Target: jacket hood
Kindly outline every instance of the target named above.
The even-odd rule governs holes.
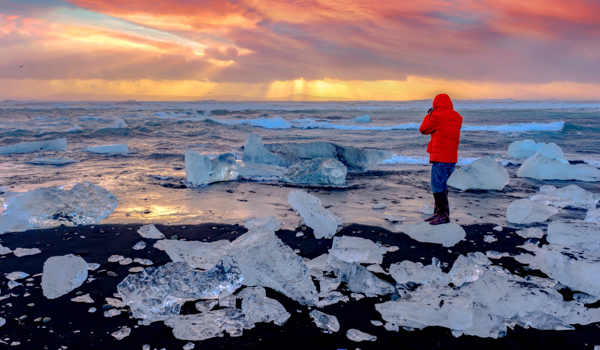
[[[439,94],[434,98],[433,103],[433,107],[436,109],[448,109],[452,110],[453,108],[453,104],[450,98],[447,94]]]

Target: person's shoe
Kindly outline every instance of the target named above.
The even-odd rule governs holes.
[[[434,220],[438,218],[439,214],[435,211],[434,210],[434,214],[430,217],[426,219],[424,219],[425,222],[429,222]]]
[[[434,212],[432,216],[424,220],[425,222],[429,222],[436,219],[439,215],[438,199],[437,198],[435,193],[433,194],[434,198]]]
[[[437,225],[450,223],[450,219],[448,216],[444,215],[440,215],[435,219],[429,222],[430,225]]]

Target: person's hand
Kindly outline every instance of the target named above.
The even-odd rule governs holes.
[[[431,115],[431,114],[434,110],[434,108],[431,108],[429,109],[427,114],[430,115]]]

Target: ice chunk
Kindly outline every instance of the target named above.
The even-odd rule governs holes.
[[[524,238],[534,238],[541,239],[544,235],[544,233],[542,229],[537,227],[533,227],[523,230],[517,230],[515,233],[520,236]]]
[[[352,341],[356,342],[369,341],[376,341],[377,337],[361,331],[356,329],[349,329],[346,334],[347,338]]]
[[[35,158],[33,159],[28,161],[25,163],[36,165],[53,165],[58,166],[70,164],[80,162],[77,160],[66,158]]]
[[[405,216],[399,215],[387,215],[385,219],[386,220],[391,221],[389,222],[396,223],[401,222],[405,220]]]
[[[254,218],[244,221],[244,225],[249,231],[260,230],[267,230],[275,232],[281,230],[281,222],[277,220],[274,216],[270,216],[266,217]]]
[[[526,224],[546,221],[549,217],[558,213],[559,209],[552,207],[539,204],[528,199],[520,199],[511,203],[507,208],[507,221],[518,224]]]
[[[106,260],[109,262],[119,262],[125,258],[121,255],[112,255]]]
[[[466,232],[459,224],[451,223],[440,225],[431,225],[425,221],[421,223],[417,223],[405,225],[398,225],[394,228],[403,232],[415,240],[422,242],[427,242],[441,244],[445,247],[450,247],[455,245],[466,237]]]
[[[138,241],[132,248],[132,249],[137,250],[142,250],[146,248],[146,243],[143,241]]]
[[[247,320],[252,323],[265,322],[265,323],[272,322],[277,325],[281,326],[284,325],[291,315],[286,311],[283,305],[276,300],[271,298],[255,296],[250,296],[252,297],[242,299],[242,309]]]
[[[231,258],[225,258],[212,269],[207,271],[199,271],[191,269],[186,263],[182,262],[169,263],[155,268],[153,267],[146,268],[143,272],[127,276],[117,287],[118,292],[122,295],[123,301],[129,305],[134,317],[150,322],[164,320],[173,315],[179,314],[181,307],[185,302],[200,299],[213,299],[225,294],[230,294],[240,287],[243,280],[239,269]]]
[[[505,257],[509,257],[510,255],[509,253],[505,252],[491,251],[487,251],[485,254],[487,258],[492,259],[500,259]]]
[[[121,340],[126,337],[130,335],[131,331],[131,328],[127,327],[124,327],[119,330],[112,333],[111,334],[112,336],[118,340]]]
[[[341,279],[337,278],[327,278],[325,277],[319,281],[319,289],[321,293],[323,292],[327,292],[336,290],[339,286],[341,282]]]
[[[164,250],[169,256],[173,262],[177,262],[181,261],[185,262],[191,267],[205,270],[213,268],[220,260],[230,245],[230,241],[226,240],[222,240],[214,242],[186,241],[171,240],[161,240],[160,243]]]
[[[576,185],[570,185],[558,189],[553,186],[542,186],[539,193],[529,198],[541,204],[561,207],[568,206],[587,209],[596,207],[596,205],[600,200],[600,194],[589,192]]]
[[[317,310],[312,310],[309,315],[313,320],[318,328],[322,329],[323,333],[328,333],[330,334],[334,332],[338,332],[340,328],[340,324],[336,316],[326,314]]]
[[[243,179],[247,179],[257,181],[279,181],[281,177],[287,172],[287,168],[268,164],[260,163],[246,162],[239,164],[239,177]]]
[[[276,165],[287,165],[283,159],[279,156],[269,151],[263,146],[261,137],[255,134],[249,134],[246,140],[243,153],[242,160],[246,162],[264,163]]]
[[[581,293],[574,293],[573,295],[573,299],[584,304],[592,304],[598,302],[599,300],[598,298],[591,296],[587,294]]]
[[[230,153],[220,155],[212,159],[196,151],[191,150],[187,150],[185,156],[185,170],[187,180],[194,186],[198,186],[216,182],[236,180],[239,174],[239,169],[234,155]]]
[[[16,232],[39,228],[49,228],[64,225],[70,226],[95,224],[109,216],[118,204],[117,198],[106,189],[88,182],[77,183],[69,190],[64,190],[60,187],[41,188],[15,195],[5,202],[5,209],[0,215],[0,234],[7,232]]]
[[[5,323],[6,325],[6,320],[4,318],[0,317],[0,327],[4,325]]]
[[[233,308],[227,308],[225,309],[215,310],[204,313],[184,316],[175,316],[168,318],[164,324],[172,328],[175,338],[182,340],[195,341],[199,341],[222,336],[223,332],[227,332],[230,336],[235,337],[243,335],[243,329],[250,329],[255,326],[244,317],[242,310]]]
[[[374,205],[373,205],[372,209],[376,210],[385,209],[386,209],[386,207],[385,203],[379,202]]]
[[[67,147],[67,138],[60,138],[58,139],[47,140],[41,141],[27,142],[3,146],[0,146],[0,154],[25,153],[29,153],[39,151],[66,151]]]
[[[278,238],[273,231],[266,229],[256,229],[248,232],[232,242],[227,254],[237,261],[246,286],[259,286],[271,288],[302,304],[313,305],[317,303],[317,292],[307,267],[300,256]]]
[[[488,258],[480,252],[468,253],[467,256],[461,255],[457,258],[448,274],[452,283],[456,286],[460,286],[466,283],[475,281],[485,272],[484,266],[492,264],[491,263]]]
[[[347,286],[350,291],[356,293],[363,293],[370,297],[378,295],[386,295],[394,292],[395,290],[393,286],[387,282],[380,279],[361,265],[348,263],[344,262],[329,256],[328,261],[329,265],[333,268],[335,274],[343,281],[347,283]]]
[[[410,282],[420,284],[429,284],[433,283],[442,284],[447,284],[450,280],[447,274],[442,272],[440,265],[440,261],[434,257],[431,264],[426,266],[419,262],[415,263],[407,260],[390,265],[389,272],[396,282],[400,284],[405,284]]]
[[[339,302],[348,302],[349,298],[346,296],[337,291],[329,291],[327,292],[323,292],[319,293],[319,297],[321,298],[317,304],[317,308],[322,308],[326,306],[335,304]]]
[[[600,181],[600,169],[590,165],[584,164],[566,164],[552,158],[546,157],[539,154],[535,154],[526,160],[517,171],[517,176],[521,177],[525,177],[543,180],[568,180],[591,181]]]
[[[218,300],[214,300],[210,299],[212,300],[204,300],[196,302],[195,305],[196,309],[200,312],[207,312],[211,310],[218,304]]]
[[[340,220],[328,210],[324,208],[319,198],[300,190],[293,190],[288,195],[288,202],[300,215],[304,220],[305,224],[314,230],[314,234],[316,238],[332,238],[338,231],[338,225],[340,224]]]
[[[501,190],[509,183],[509,175],[505,168],[498,160],[498,156],[490,156],[478,159],[466,166],[460,168],[453,173],[448,180],[448,185],[464,191],[472,189],[491,190]]]
[[[0,255],[4,255],[9,254],[13,252],[10,248],[2,246],[2,244],[0,244]]]
[[[186,343],[183,347],[183,350],[193,350],[195,348],[195,344],[191,342]]]
[[[329,251],[329,256],[350,263],[382,264],[383,260],[383,256],[380,251],[378,246],[373,241],[359,237],[345,236],[340,237],[334,237],[333,240],[332,247]]]
[[[35,255],[41,253],[41,250],[37,248],[16,248],[13,252],[14,255],[18,257],[22,257],[26,256]]]
[[[369,123],[370,121],[370,116],[368,115],[364,115],[362,116],[358,116],[351,119],[349,120],[353,122],[364,123]]]
[[[240,299],[246,298],[255,297],[253,296],[260,297],[266,297],[266,290],[262,287],[246,287],[236,294],[236,298],[242,298]]]
[[[219,306],[223,308],[230,307],[236,307],[236,298],[234,295],[228,294],[230,295],[223,295],[219,296],[218,300]]]
[[[88,265],[84,259],[78,256],[69,254],[64,256],[56,256],[48,258],[45,262],[43,268],[43,273],[41,283],[43,294],[47,299],[55,299],[70,292],[84,283],[88,276],[87,269]]]
[[[564,157],[564,153],[562,149],[557,145],[553,142],[550,143],[545,145],[538,149],[536,153],[549,158],[552,158],[562,163],[569,164],[568,160]]]
[[[112,144],[112,145],[90,146],[89,145],[86,149],[87,152],[101,154],[125,154],[129,152],[127,144]]]
[[[587,211],[585,221],[588,222],[599,224],[600,222],[600,208],[596,209],[590,209]]]
[[[548,234],[546,238],[549,243],[562,245],[595,252],[600,251],[600,224],[578,221],[553,221],[548,226]]]
[[[165,238],[164,234],[159,231],[153,224],[147,224],[149,225],[144,225],[139,228],[137,232],[144,238],[151,239],[161,239]]]
[[[533,155],[542,147],[547,144],[543,143],[536,143],[534,140],[528,139],[521,141],[515,141],[509,145],[508,150],[507,157],[512,158],[527,158]]]
[[[90,296],[89,294],[83,294],[85,295],[78,296],[74,298],[71,299],[71,301],[81,303],[94,303],[94,301]]]
[[[127,124],[125,122],[122,118],[116,118],[111,128],[115,129],[119,129],[128,128]]]
[[[21,271],[13,271],[15,272],[8,273],[5,277],[9,280],[13,281],[25,278],[29,276],[29,274]]]
[[[345,185],[347,170],[346,166],[341,162],[337,160],[328,158],[314,158],[316,159],[305,160],[301,160],[289,167],[286,173],[282,175],[281,180],[287,183],[312,185],[335,186],[341,186]]]

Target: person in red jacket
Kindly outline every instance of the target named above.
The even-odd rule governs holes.
[[[458,148],[462,123],[462,116],[453,109],[453,104],[450,98],[447,94],[438,94],[433,101],[433,106],[425,117],[419,129],[422,134],[427,135],[431,135],[431,140],[428,145],[427,151],[430,155],[430,163],[432,164],[431,179],[431,190],[435,199],[434,215],[424,221],[429,221],[431,225],[450,223],[447,181],[454,170],[458,157]]]

